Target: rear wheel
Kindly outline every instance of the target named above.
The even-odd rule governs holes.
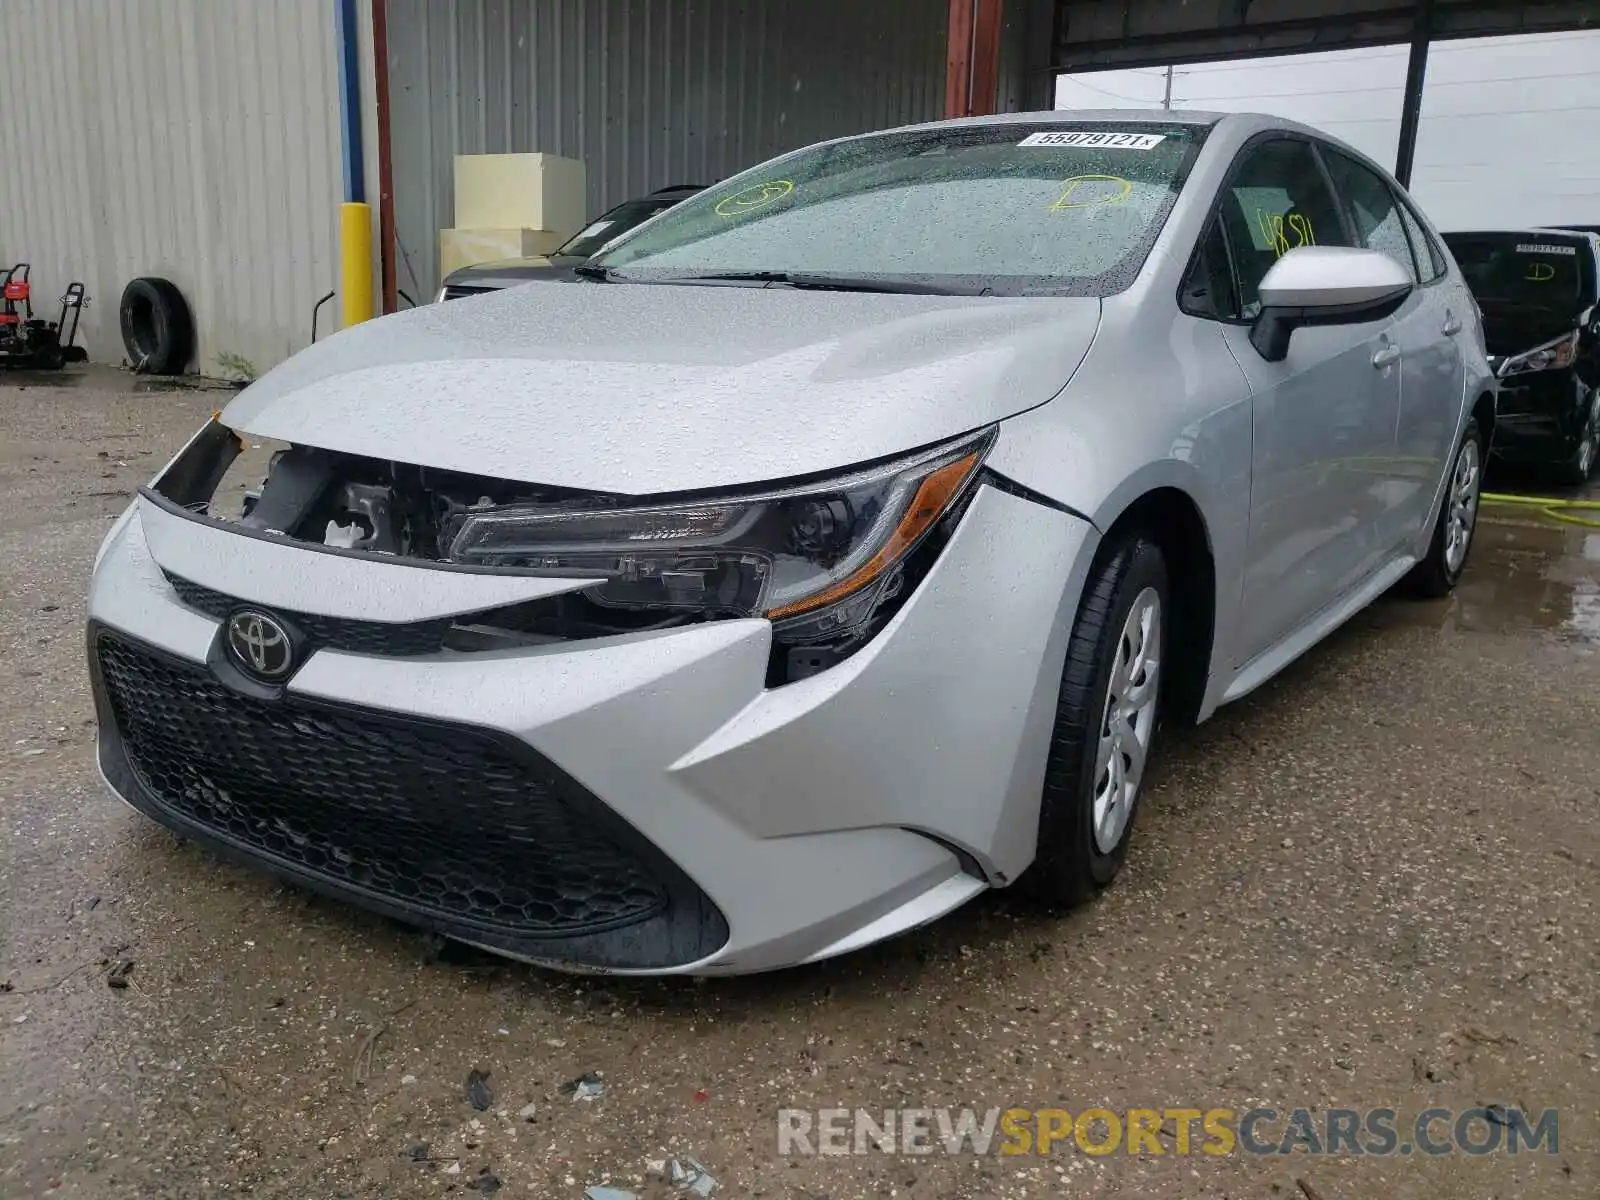
[[[1483,440],[1476,418],[1469,419],[1454,457],[1442,504],[1428,552],[1409,574],[1406,582],[1414,593],[1425,597],[1438,598],[1449,594],[1456,586],[1464,569],[1474,536],[1481,492]]]
[[[1087,584],[1069,643],[1042,795],[1037,855],[1021,882],[1029,893],[1050,905],[1065,906],[1082,901],[1111,882],[1124,861],[1149,757],[1154,747],[1161,694],[1163,649],[1170,605],[1167,569],[1159,547],[1137,533],[1124,535],[1102,548]]]

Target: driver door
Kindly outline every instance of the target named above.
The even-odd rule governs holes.
[[[1394,450],[1400,399],[1400,355],[1391,317],[1364,323],[1304,327],[1294,331],[1285,360],[1268,363],[1250,342],[1250,322],[1260,310],[1259,285],[1273,262],[1300,245],[1352,246],[1352,240],[1312,143],[1298,137],[1271,135],[1245,149],[1218,201],[1237,278],[1241,320],[1225,327],[1225,336],[1252,389],[1252,480],[1247,550],[1236,665],[1244,664],[1295,630],[1377,568],[1385,551],[1386,465]]]

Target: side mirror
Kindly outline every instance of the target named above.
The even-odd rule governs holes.
[[[1286,358],[1292,333],[1300,326],[1350,324],[1382,319],[1397,310],[1415,286],[1408,273],[1388,255],[1372,250],[1335,247],[1305,246],[1289,250],[1269,269],[1259,288],[1261,308],[1249,334],[1252,343],[1265,360],[1275,362]]]

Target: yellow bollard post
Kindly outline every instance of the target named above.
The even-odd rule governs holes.
[[[346,328],[373,317],[373,275],[371,210],[369,204],[348,202],[341,205],[340,222],[341,286],[342,326]]]

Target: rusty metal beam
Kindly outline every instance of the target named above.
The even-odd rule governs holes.
[[[379,194],[378,201],[380,246],[381,313],[391,313],[398,310],[398,292],[396,262],[397,245],[392,163],[388,40],[387,33],[387,0],[372,0],[371,13],[374,54],[375,100],[378,141]]]
[[[949,0],[949,19],[945,116],[956,117],[993,114],[997,106],[998,76],[1004,0]]]
[[[1003,8],[1003,0],[978,0],[973,37],[973,53],[968,115],[988,115],[996,112]]]
[[[968,115],[971,87],[971,74],[975,9],[977,0],[949,0],[949,21],[947,51],[946,98],[944,115],[948,118]]]

